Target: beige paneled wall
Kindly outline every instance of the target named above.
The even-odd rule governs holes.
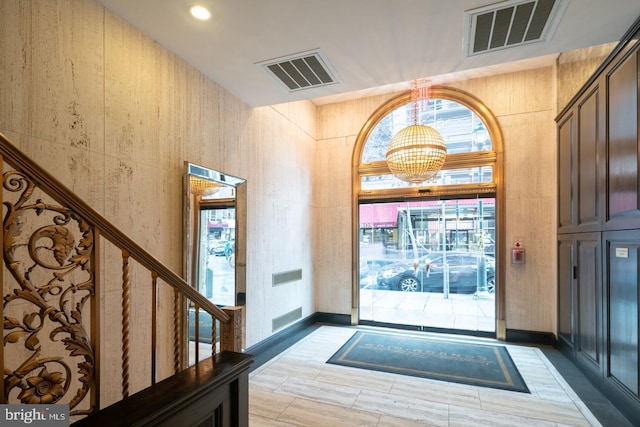
[[[65,1],[60,3],[61,12],[57,13],[56,2],[41,1],[2,1],[0,7],[0,130],[18,142],[22,148],[41,164],[48,165],[65,184],[102,211],[105,205],[101,197],[103,183],[95,178],[104,174],[104,161],[92,154],[104,151],[104,105],[102,91],[104,84],[104,56],[102,40],[102,10],[89,1]]]
[[[319,138],[315,163],[316,173],[313,199],[315,208],[314,217],[314,254],[315,259],[314,280],[316,300],[316,311],[341,314],[351,314],[351,258],[352,244],[351,239],[352,209],[351,205],[352,185],[351,169],[353,148],[356,138],[362,127],[373,111],[395,94],[388,94],[358,100],[326,105],[318,108],[318,132]]]
[[[558,88],[557,103],[558,113],[562,110],[592,75],[618,43],[615,42],[606,44],[562,53],[557,60],[557,84]]]
[[[508,329],[554,332],[556,321],[555,236],[556,152],[554,116],[555,112],[555,97],[552,68],[535,70],[447,84],[462,89],[481,99],[496,115],[503,131],[505,143],[506,225],[506,243],[510,247],[515,237],[521,238],[527,250],[527,263],[523,266],[512,266],[507,258],[500,260],[506,263],[506,276],[500,284],[506,287],[506,325]],[[349,314],[351,305],[351,261],[350,257],[351,197],[351,156],[357,134],[373,111],[392,95],[369,98],[319,107],[319,133],[318,154],[316,164],[318,168],[317,222],[328,225],[327,213],[331,211],[332,235],[345,236],[342,241],[326,238],[325,234],[319,233],[316,250],[324,255],[320,258],[331,268],[316,270],[317,310]]]
[[[92,0],[0,1],[0,131],[9,137],[16,145],[165,264],[180,274],[182,267],[182,180],[185,160],[247,179],[247,346],[254,344],[272,334],[272,319],[301,307],[303,318],[315,312],[312,284],[312,250],[309,241],[312,235],[312,159],[315,154],[316,108],[310,101],[253,109]],[[102,284],[102,345],[111,352],[103,361],[109,374],[102,387],[106,392],[103,405],[117,399],[119,387],[120,273],[112,273]],[[300,268],[303,280],[272,288],[271,274]],[[150,307],[138,304],[133,311],[137,322],[148,324]],[[146,278],[136,275],[134,294],[147,301]],[[134,332],[134,340],[147,344],[148,329]],[[119,259],[119,254],[105,250],[103,264]],[[144,385],[136,373],[134,390]]]
[[[450,84],[476,96],[484,102],[498,119],[503,133],[505,166],[505,198],[506,224],[505,247],[509,250],[517,238],[521,240],[526,250],[526,265],[511,265],[508,252],[501,261],[506,264],[506,275],[501,284],[505,286],[506,302],[506,328],[511,329],[555,333],[557,313],[556,292],[556,245],[555,241],[557,205],[556,200],[556,165],[555,100],[553,67],[500,75],[484,79],[472,80]]]

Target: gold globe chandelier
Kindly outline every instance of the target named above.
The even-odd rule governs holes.
[[[398,178],[411,184],[419,185],[436,175],[443,165],[446,158],[446,144],[439,132],[429,126],[418,124],[418,102],[428,96],[428,87],[417,89],[417,82],[414,82],[414,88],[411,94],[414,103],[413,124],[401,130],[394,135],[387,148],[386,157],[387,164],[392,174]]]

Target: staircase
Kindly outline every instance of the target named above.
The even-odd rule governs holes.
[[[85,425],[247,425],[247,373],[253,357],[242,353],[242,307],[219,308],[143,249],[16,148],[4,135],[0,134],[0,153],[3,163],[3,296],[4,344],[0,353],[4,375],[1,393],[2,403],[68,405],[71,423]],[[200,358],[202,341],[211,342],[212,357]],[[211,322],[210,336],[201,337],[200,325],[205,317]],[[189,311],[194,319],[195,340],[189,340]]]

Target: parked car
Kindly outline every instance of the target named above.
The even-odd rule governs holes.
[[[414,267],[414,262],[409,260],[390,264],[380,270],[377,277],[377,288],[382,289],[397,290],[409,292],[443,292],[444,287],[443,262],[445,258],[442,252],[434,252],[417,260],[417,271]],[[446,262],[449,267],[449,292],[470,294],[478,291],[478,267],[480,259],[480,254],[472,252],[446,252]],[[495,259],[484,254],[487,291],[492,294],[495,289]]]
[[[378,275],[379,270],[383,267],[389,264],[397,262],[397,259],[370,259],[363,256],[360,260],[359,274],[360,278],[360,288],[376,287],[376,279]]]
[[[225,251],[229,252],[229,254],[233,252],[235,248],[235,240],[231,239],[230,241],[224,240],[219,240],[214,243],[209,249],[209,253],[213,255],[220,256],[227,255]]]

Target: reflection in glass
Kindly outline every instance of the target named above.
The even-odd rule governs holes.
[[[494,301],[496,269],[495,256],[495,198],[478,198],[472,199],[428,200],[359,204],[359,256],[360,320],[438,328],[450,328],[493,332],[495,328],[495,306]],[[453,305],[437,303],[444,299],[454,299],[458,308],[466,313],[460,318],[445,310]],[[402,310],[390,309],[392,300],[394,308],[402,306]]]
[[[235,306],[235,277],[234,273],[235,263],[235,207],[216,206],[208,207],[204,205],[200,212],[200,221],[202,225],[200,233],[201,255],[198,265],[198,287],[201,293],[217,305],[228,306]]]

